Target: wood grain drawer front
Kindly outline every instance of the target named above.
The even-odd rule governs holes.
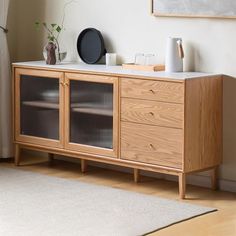
[[[183,83],[179,83],[160,81],[155,81],[136,79],[132,79],[122,78],[121,81],[121,96],[124,97],[133,98],[137,98],[149,100],[160,101],[178,103],[184,103],[184,85]]]
[[[121,98],[121,120],[124,121],[139,123],[146,124],[164,126],[178,128],[183,128],[184,107],[183,104],[175,104],[152,101],[125,98]]]
[[[182,169],[183,143],[183,131],[180,129],[168,128],[155,126],[135,124],[134,123],[122,122],[121,125],[121,159],[131,160],[134,161],[165,166]]]

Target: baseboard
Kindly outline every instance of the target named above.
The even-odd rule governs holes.
[[[187,184],[191,184],[191,185],[210,188],[211,186],[211,180],[210,176],[196,175],[191,175],[187,176]],[[108,169],[123,172],[132,174],[133,170],[131,168],[127,168],[103,163],[93,162],[89,162],[89,165]],[[219,179],[219,190],[223,191],[232,192],[236,193],[236,181],[227,180],[223,179]],[[159,179],[165,179],[171,181],[178,181],[178,178],[175,176],[168,175],[147,171],[141,171],[141,175],[142,175]],[[57,159],[73,162],[78,163],[81,161],[79,160],[74,158],[70,158],[61,156],[57,156]],[[1,163],[8,162],[6,163],[14,162],[14,158],[0,158],[0,163]]]
[[[190,185],[198,186],[202,187],[211,188],[211,178],[210,176],[194,175],[190,175],[188,176],[187,177],[187,184],[192,184]],[[223,191],[232,192],[236,193],[236,181],[227,180],[223,179],[219,179],[219,190]],[[177,181],[177,178],[174,176],[168,176],[164,178],[172,181]]]
[[[224,180],[220,180],[219,186],[220,190],[225,191],[232,192],[236,193],[236,181]]]
[[[194,174],[196,175],[188,175],[187,178],[187,184],[190,184],[196,186],[202,187],[211,188],[211,178],[210,176],[206,176],[198,175]],[[219,182],[219,190],[223,191],[234,192],[236,193],[236,181],[235,181],[220,179]],[[155,178],[161,179],[165,179],[171,181],[178,181],[178,177],[170,175],[161,174],[152,172],[144,171],[142,171],[141,174],[142,175]],[[91,163],[91,165],[97,166],[105,168],[112,169],[118,171],[129,173],[133,173],[132,169],[128,168],[125,168],[117,166],[106,165],[99,163]]]
[[[10,158],[0,158],[0,163],[9,163],[14,162],[14,158],[12,157],[8,157]]]
[[[211,178],[210,176],[200,175],[194,174],[196,175],[188,175],[186,180],[188,184],[201,187],[211,188]],[[89,162],[89,165],[103,168],[132,174],[133,172],[132,168],[127,168],[119,166],[102,163],[94,162]],[[235,181],[220,179],[219,182],[219,190],[224,191],[231,192],[235,192],[236,194],[236,181]],[[178,181],[178,177],[170,175],[163,174],[147,171],[141,171],[141,175],[142,175],[159,179],[163,179],[171,181]],[[70,161],[78,163],[80,161],[77,159],[73,159],[69,158],[69,159],[66,157],[58,156],[59,159],[64,160]]]

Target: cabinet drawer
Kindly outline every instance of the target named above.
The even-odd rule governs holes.
[[[121,159],[123,159],[146,163],[159,165],[182,169],[183,143],[183,130],[179,129],[161,127],[155,126],[136,124],[132,123],[122,122],[121,125]]]
[[[140,123],[145,124],[165,126],[179,128],[183,128],[184,107],[183,104],[176,104],[166,103],[154,101],[142,100],[126,98],[122,98],[121,103],[121,120],[124,121]]]
[[[121,81],[121,96],[124,97],[133,98],[137,98],[149,100],[160,101],[178,103],[183,103],[184,101],[184,85],[183,83],[179,83],[160,81],[155,81],[136,79],[132,79],[122,78]]]

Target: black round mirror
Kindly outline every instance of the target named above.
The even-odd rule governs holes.
[[[78,53],[81,59],[86,63],[90,64],[94,64],[98,62],[106,53],[106,51],[103,37],[101,33],[97,30],[93,28],[87,28],[82,31],[79,36],[77,42],[77,47]]]

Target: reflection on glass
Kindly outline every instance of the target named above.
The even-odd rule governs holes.
[[[20,120],[21,134],[25,135],[45,138],[59,140],[59,80],[54,78],[45,78],[25,75],[21,75],[20,84]]]
[[[70,84],[70,142],[75,143],[98,147],[112,149],[113,147],[113,84],[108,84],[83,81],[71,81]]]

